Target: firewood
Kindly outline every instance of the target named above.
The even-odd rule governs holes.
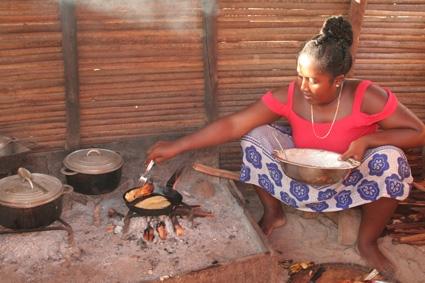
[[[425,200],[425,192],[423,191],[416,190],[412,190],[408,198],[409,199],[421,200]]]
[[[400,243],[409,243],[421,241],[425,241],[425,233],[421,233],[421,234],[410,235],[408,236],[400,237],[399,240]]]
[[[402,205],[417,206],[421,207],[425,207],[425,201],[402,201],[398,204]]]
[[[240,179],[240,173],[212,167],[198,163],[194,163],[193,165],[193,169],[199,172],[218,177],[228,178],[229,179],[239,181]]]
[[[425,214],[421,213],[415,213],[407,215],[407,217],[410,221],[414,222],[418,222],[421,221],[425,219]]]
[[[170,218],[174,228],[174,230],[177,236],[179,236],[179,237],[184,235],[184,231],[183,227],[179,224],[177,217],[178,216],[172,215]]]
[[[425,245],[425,240],[423,241],[416,241],[408,244],[415,245]]]
[[[394,233],[399,233],[412,234],[416,234],[425,233],[425,228],[421,229],[396,229],[395,228]]]
[[[400,229],[410,229],[422,227],[425,227],[425,222],[415,222],[413,223],[404,223],[390,224],[385,227],[389,230]]]
[[[391,234],[387,234],[394,240],[392,241],[398,243],[398,242],[401,237],[409,236],[409,234],[403,233],[389,233]]]
[[[415,188],[421,191],[425,192],[425,182],[423,181],[421,182],[413,182],[413,184],[414,188]]]
[[[194,208],[193,209],[193,216],[196,217],[214,217],[213,213],[212,213],[208,211],[206,211],[198,207]]]
[[[148,226],[144,231],[143,235],[143,239],[146,241],[152,242],[154,239],[154,230],[152,226],[148,225]]]
[[[167,238],[167,231],[165,225],[165,223],[161,221],[157,224],[156,229],[157,231],[160,239],[162,240],[166,240]]]

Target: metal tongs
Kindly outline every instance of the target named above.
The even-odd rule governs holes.
[[[141,175],[138,180],[139,186],[140,186],[144,185],[147,181],[149,176],[149,173],[154,166],[155,164],[154,160],[151,160],[147,166],[145,170]]]

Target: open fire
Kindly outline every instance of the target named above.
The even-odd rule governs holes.
[[[195,217],[213,217],[212,213],[204,210],[198,205],[189,205],[182,202],[181,204],[174,207],[171,213],[167,215],[151,216],[142,216],[133,211],[129,211],[126,215],[121,214],[111,207],[108,211],[108,217],[112,219],[112,223],[109,230],[114,232],[116,234],[122,234],[123,238],[137,237],[138,239],[142,239],[146,242],[155,242],[158,240],[165,240],[170,237],[182,237],[185,233],[185,228],[180,223],[179,218],[185,218],[190,225],[190,229],[194,227],[194,223],[193,221]]]

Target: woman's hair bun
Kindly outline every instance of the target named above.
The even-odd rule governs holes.
[[[345,19],[341,16],[334,16],[327,19],[324,24],[321,30],[321,34],[326,37],[335,39],[336,41],[341,43],[349,47],[353,44],[353,35],[351,23]]]

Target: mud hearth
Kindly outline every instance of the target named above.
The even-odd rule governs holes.
[[[247,257],[267,253],[268,249],[237,200],[229,191],[227,185],[215,178],[205,176],[188,168],[185,172],[176,188],[184,197],[184,204],[176,208],[172,215],[141,217],[131,214],[123,201],[122,194],[133,186],[132,179],[124,177],[119,187],[111,193],[97,196],[89,196],[73,193],[64,199],[65,205],[61,218],[72,227],[75,245],[70,244],[67,232],[62,230],[0,235],[0,276],[8,282],[81,282],[83,277],[85,282],[135,282],[180,277],[185,274],[232,262]],[[166,167],[158,175],[172,173]],[[152,238],[146,231],[151,228]]]

